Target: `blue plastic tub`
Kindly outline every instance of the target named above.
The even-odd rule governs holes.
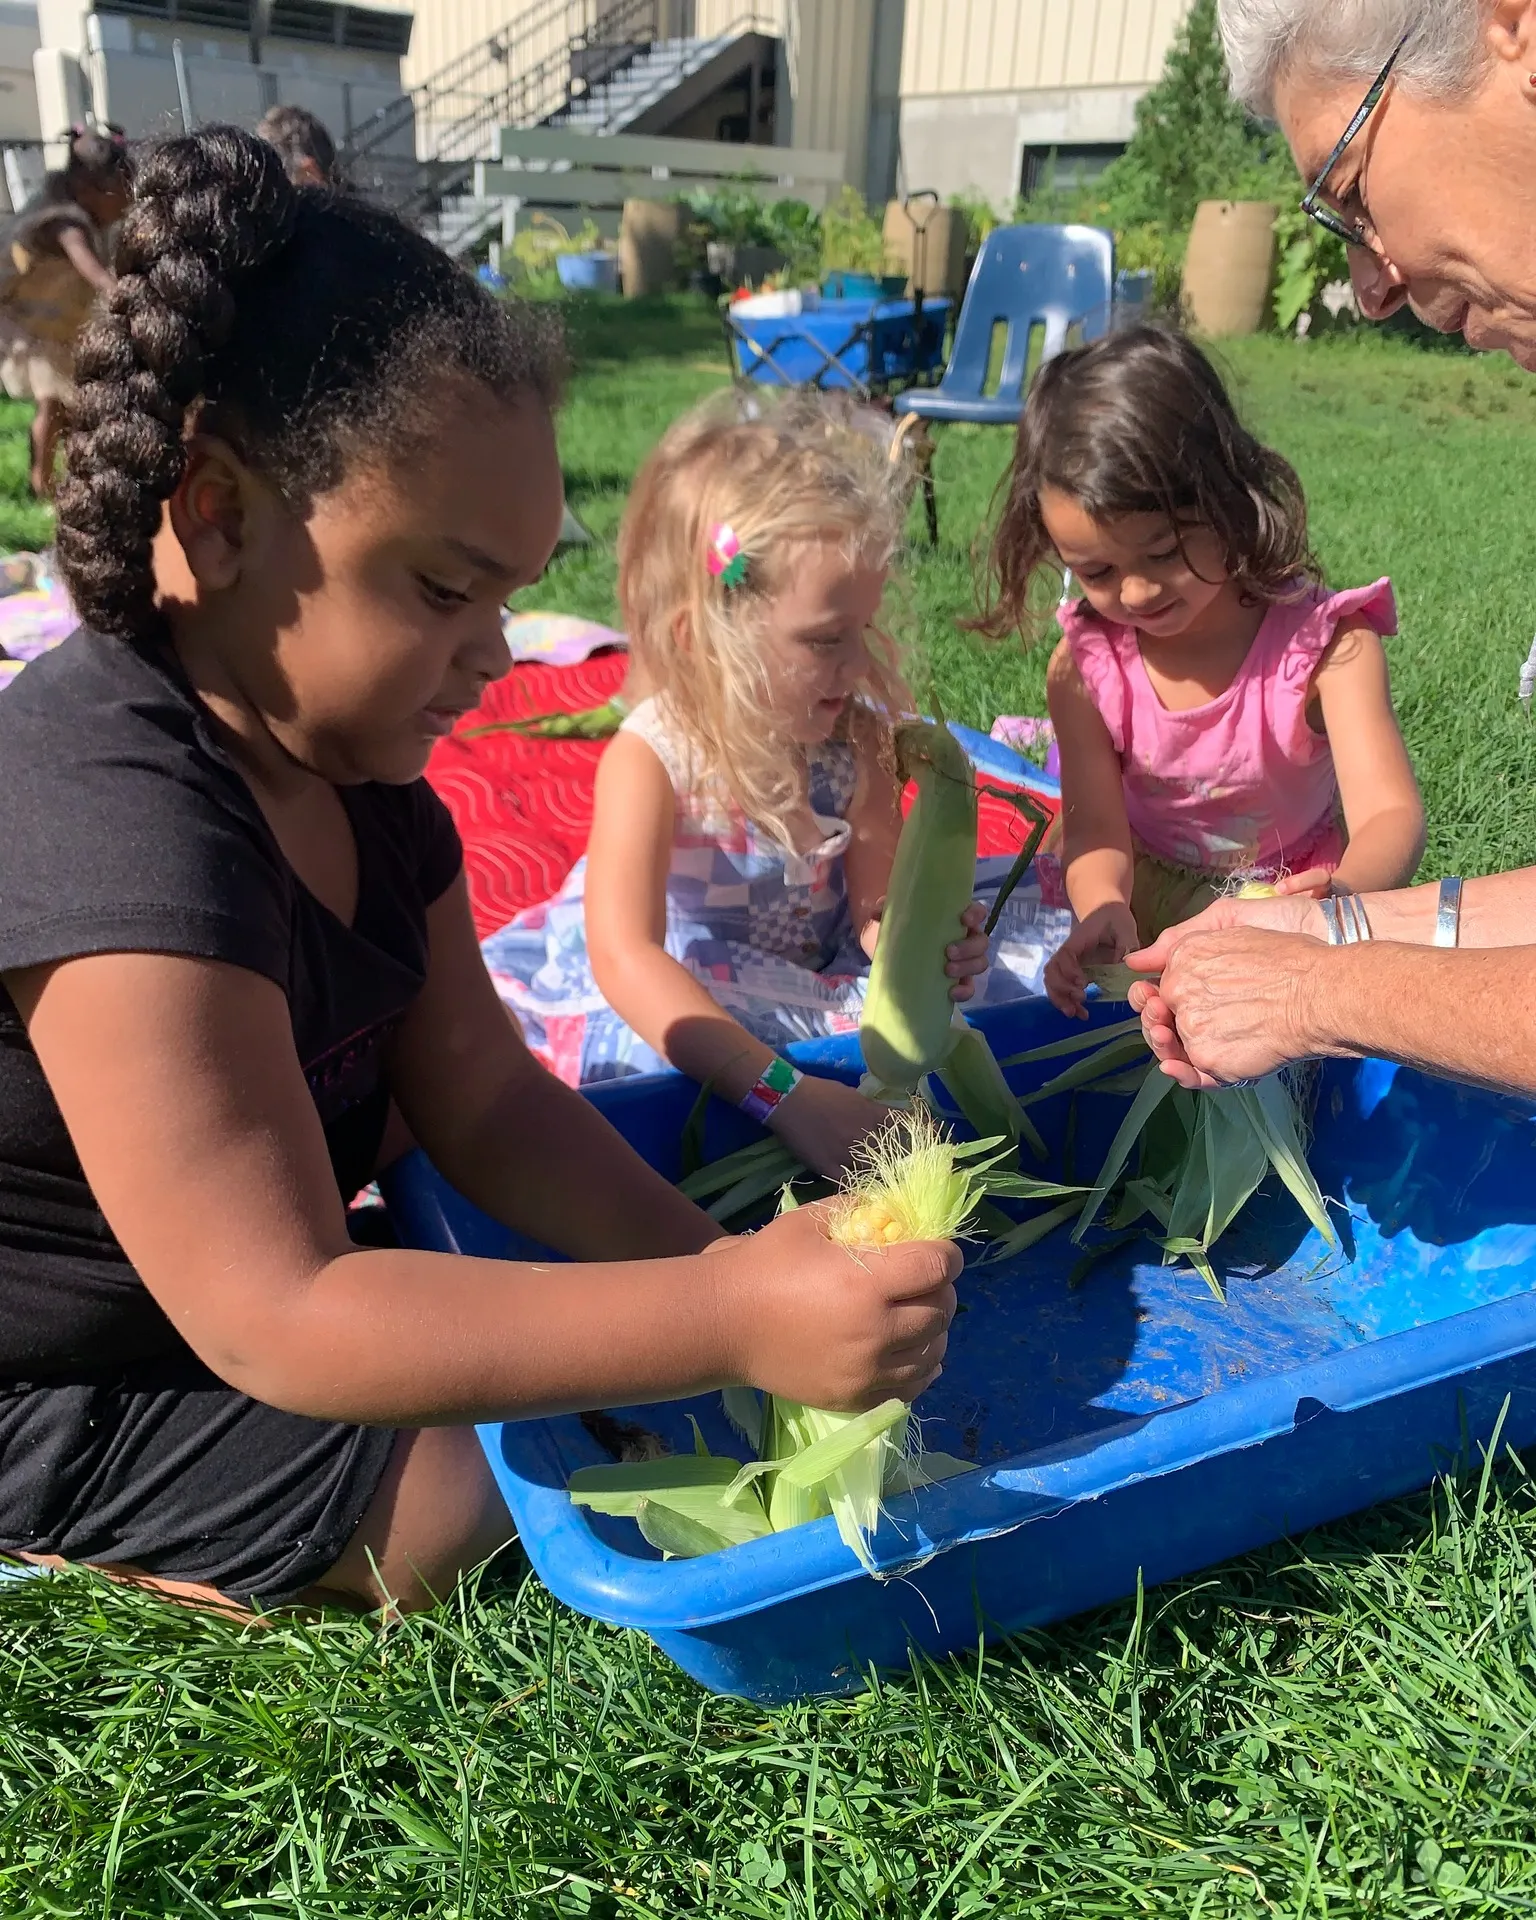
[[[817,308],[789,317],[744,317],[728,312],[743,377],[769,385],[819,385],[825,389],[848,389],[860,382],[872,387],[933,373],[941,366],[950,301],[941,298],[925,299],[920,340],[915,335],[913,301],[904,299],[825,298]]]
[[[619,289],[620,264],[618,255],[599,251],[582,254],[564,254],[556,256],[556,270],[562,287],[569,291],[616,293]]]
[[[1496,1429],[1517,1446],[1536,1440],[1536,1131],[1531,1107],[1372,1062],[1328,1066],[1321,1075],[1313,1161],[1342,1229],[1343,1249],[1331,1251],[1284,1195],[1259,1198],[1217,1250],[1229,1297],[1222,1306],[1189,1271],[1162,1267],[1146,1242],[1121,1250],[1071,1285],[1077,1253],[1064,1231],[1007,1265],[968,1265],[944,1374],[919,1404],[928,1444],[976,1461],[978,1471],[894,1502],[874,1544],[883,1579],[864,1575],[828,1520],[697,1560],[662,1562],[629,1521],[587,1518],[563,1492],[571,1470],[609,1457],[578,1418],[483,1427],[482,1440],[536,1570],[558,1597],[588,1615],[642,1630],[705,1687],[768,1701],[859,1687],[869,1666],[901,1668],[915,1646],[936,1654],[1054,1620],[1211,1563],[1418,1487]],[[493,1255],[512,1251],[512,1238],[446,1189],[419,1158],[395,1180],[390,1203],[414,1244]],[[693,1084],[669,1074],[596,1088],[593,1100],[657,1167],[675,1174],[679,1131],[694,1098]],[[612,1412],[688,1449],[690,1410],[719,1451],[740,1450],[714,1400]],[[980,1016],[1000,1054],[1057,1037],[1064,1023],[1041,1001]],[[1124,1102],[1082,1095],[1076,1121],[1078,1168],[1094,1171]],[[858,1065],[851,1041],[799,1048],[802,1062],[852,1078]],[[711,1149],[737,1144],[754,1130],[716,1103]],[[1058,1150],[1068,1115],[1064,1098],[1036,1110]]]

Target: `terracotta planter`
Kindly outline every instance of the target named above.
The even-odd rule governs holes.
[[[1251,334],[1261,330],[1268,321],[1275,262],[1274,223],[1278,208],[1267,202],[1204,201],[1198,206],[1190,235],[1182,280],[1183,297],[1193,325],[1202,333],[1214,337]]]
[[[681,232],[681,211],[677,204],[630,199],[624,203],[619,246],[623,292],[628,298],[671,291],[679,282],[678,251]]]

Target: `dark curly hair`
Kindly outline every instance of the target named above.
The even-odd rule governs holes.
[[[445,382],[459,380],[505,398],[529,391],[553,405],[564,367],[558,327],[525,305],[498,301],[432,244],[388,212],[324,189],[293,187],[274,148],[233,127],[212,127],[153,146],[139,162],[116,253],[117,282],[79,336],[64,476],[57,494],[57,553],[81,621],[98,631],[142,644],[160,637],[150,546],[185,466],[185,435],[194,427],[217,434],[298,513],[339,483],[353,461],[405,459],[431,432]]]
[[[1055,558],[1039,507],[1045,486],[1072,496],[1095,521],[1108,522],[1133,514],[1160,513],[1178,528],[1209,527],[1221,540],[1226,570],[1246,592],[1266,601],[1286,598],[1321,576],[1308,542],[1306,502],[1293,467],[1243,428],[1216,368],[1190,339],[1168,327],[1138,324],[1059,355],[1040,367],[1023,410],[1002,511],[990,552],[991,601],[974,628],[997,638],[1017,631],[1032,638],[1031,582]]]

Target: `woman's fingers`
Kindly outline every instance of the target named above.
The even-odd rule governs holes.
[[[1144,1033],[1165,1069],[1185,1085],[1184,1066],[1194,1069],[1203,1085],[1223,1085],[1264,1075],[1314,1052],[1309,1011],[1316,1003],[1330,949],[1311,938],[1239,926],[1189,935],[1174,948],[1153,992],[1140,992]]]

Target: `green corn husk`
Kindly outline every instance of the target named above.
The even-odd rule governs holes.
[[[627,714],[628,708],[622,699],[616,698],[591,708],[530,716],[524,719],[490,722],[460,730],[457,738],[465,740],[502,732],[509,732],[531,738],[598,740],[610,738],[618,732]]]
[[[847,1416],[734,1387],[723,1396],[727,1416],[761,1457],[746,1463],[703,1453],[579,1470],[568,1485],[573,1502],[603,1513],[634,1517],[646,1539],[670,1555],[687,1556],[713,1551],[830,1515],[864,1568],[874,1571],[869,1545],[885,1494],[906,1491],[970,1470],[969,1463],[921,1450],[907,1404],[895,1398],[862,1413]],[[1063,1191],[996,1170],[1012,1149],[1000,1138],[957,1145],[921,1106],[894,1113],[888,1125],[868,1142],[831,1218],[831,1236],[854,1252],[917,1239],[952,1238],[964,1231],[992,1184],[1016,1198]]]

